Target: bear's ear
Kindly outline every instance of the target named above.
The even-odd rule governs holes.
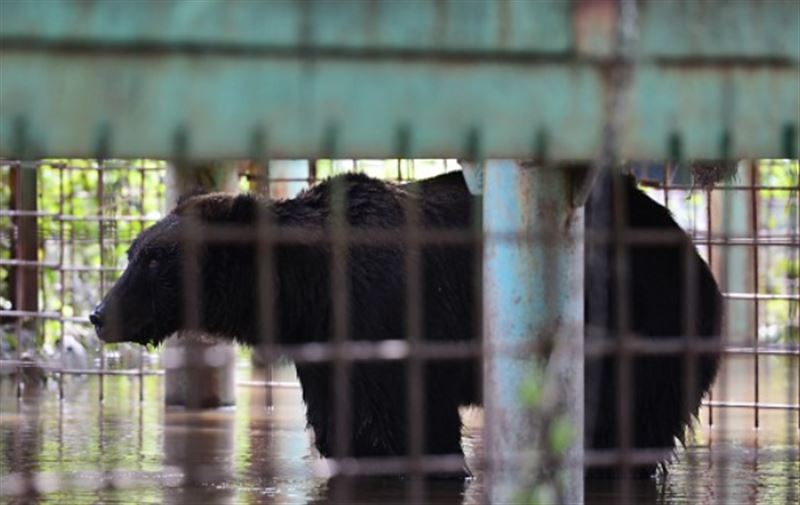
[[[210,193],[186,197],[182,199],[182,202],[177,205],[173,211],[174,214],[180,216],[193,216],[204,221],[218,222],[227,220],[230,213],[231,205],[236,196],[222,193]]]

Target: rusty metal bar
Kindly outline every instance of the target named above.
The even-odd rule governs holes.
[[[467,343],[420,342],[414,352],[422,360],[460,360],[477,357],[483,354],[502,353],[509,354],[540,353],[546,350],[546,346],[515,345],[507,346],[489,346],[483,347],[477,344]],[[341,346],[342,360],[351,362],[366,361],[398,361],[407,359],[411,354],[410,348],[402,340],[380,342],[348,342]],[[271,346],[268,352],[274,355],[283,355],[297,363],[324,363],[334,360],[338,351],[336,345],[331,342],[287,346]],[[665,356],[683,354],[686,350],[686,344],[680,336],[655,343],[644,339],[630,339],[629,346],[632,355],[654,355]],[[715,353],[721,350],[726,354],[751,356],[757,354],[752,347],[723,347],[719,345],[701,342],[690,344],[694,353]],[[589,343],[585,350],[587,356],[612,355],[616,353],[616,345],[612,343]],[[758,351],[758,356],[774,356],[795,357],[800,356],[800,349],[794,348],[767,349],[762,347]],[[28,362],[17,360],[0,360],[0,365],[18,366],[23,367],[29,366]],[[127,371],[137,372],[136,368]],[[68,374],[74,372],[64,371]]]
[[[794,194],[794,202],[795,212],[791,214],[790,223],[795,232],[797,241],[800,241],[800,218],[797,213],[800,213],[800,188]],[[789,372],[789,396],[791,392],[792,379],[791,374],[792,363],[796,368],[796,373],[795,377],[797,380],[796,385],[797,403],[800,404],[800,366],[797,362],[791,362],[788,368]],[[790,258],[796,266],[800,260],[800,252],[798,252],[798,248],[790,249]],[[790,431],[788,441],[797,441],[797,432],[792,432],[787,421],[787,431]],[[797,427],[800,431],[800,414],[797,418]],[[796,292],[800,295],[800,286],[796,285]],[[800,315],[800,307],[796,309],[796,313]],[[800,332],[800,323],[796,331]],[[793,491],[789,496],[796,494]]]
[[[704,401],[703,404],[706,405],[724,408],[745,408],[755,410],[759,409],[770,410],[800,411],[800,404],[776,403],[755,402],[733,401]]]
[[[616,371],[617,400],[615,406],[617,418],[616,448],[619,454],[619,483],[620,501],[629,501],[632,494],[632,473],[635,436],[633,418],[633,355],[630,348],[630,342],[633,336],[630,332],[631,316],[628,300],[630,300],[628,279],[629,249],[622,237],[628,227],[626,216],[630,208],[619,177],[614,177],[611,182],[611,233],[615,238],[612,244],[613,271],[615,275],[609,280],[615,285],[616,333],[614,340],[616,344]]]
[[[703,191],[707,193],[718,190],[710,187],[706,188],[692,184],[679,184],[672,182],[669,183],[667,189],[667,183],[663,180],[658,182],[647,179],[642,179],[638,181],[639,185],[647,188],[660,189],[667,191]],[[763,190],[787,192],[792,192],[798,189],[793,186],[789,186],[775,185],[775,186],[759,184],[749,184],[739,185],[734,184],[725,186],[724,191],[740,191]]]
[[[14,307],[19,310],[26,311],[38,311],[38,271],[37,264],[39,260],[38,250],[37,209],[37,171],[29,164],[22,161],[12,165],[12,204],[18,214],[16,222],[17,232],[15,243],[15,259],[21,262],[17,267],[14,279],[14,283],[16,290],[14,294]]]
[[[346,184],[342,179],[333,179],[330,195],[330,216],[327,224],[330,235],[331,244],[330,265],[331,269],[330,284],[332,327],[332,341],[336,348],[332,362],[333,382],[332,387],[336,405],[334,413],[334,440],[332,446],[333,455],[336,460],[335,468],[337,472],[342,472],[342,463],[351,459],[352,455],[353,393],[351,385],[352,375],[352,366],[346,358],[344,347],[350,339],[350,302],[351,286],[349,280],[349,266],[352,228],[349,224],[349,204]],[[335,499],[344,502],[349,501],[350,489],[346,482],[345,485],[338,488]]]
[[[753,293],[757,295],[753,299],[753,347],[758,351],[760,327],[759,308],[759,253],[758,247],[754,245],[752,250],[751,257],[752,262],[751,266],[753,278]],[[755,404],[753,415],[754,428],[758,429],[760,425],[759,404],[760,392],[759,361],[759,356],[756,352],[753,357],[754,374],[753,389]],[[750,223],[751,231],[754,235],[758,233],[758,195],[756,189],[750,190]],[[750,184],[755,185],[759,180],[759,175],[757,161],[749,160]]]
[[[422,245],[418,233],[422,226],[422,211],[418,195],[408,194],[404,204],[406,250],[404,267],[407,280],[405,302],[407,342],[409,353],[406,370],[406,380],[408,409],[408,454],[411,464],[410,479],[410,501],[421,503],[425,502],[422,465],[424,458],[429,456],[425,451],[427,433],[425,429],[427,416],[425,382],[426,366],[416,349],[424,339],[423,330],[423,303],[425,299],[422,283],[424,258]]]
[[[787,365],[787,380],[786,403],[791,403],[794,389],[796,404],[798,412],[796,416],[796,427],[792,426],[792,413],[786,410],[786,442],[788,447],[798,447],[798,435],[800,435],[800,359],[789,359]],[[798,185],[788,198],[789,218],[788,222],[790,233],[794,236],[795,242],[800,243],[800,162],[797,166],[796,181]],[[789,324],[789,332],[794,331],[796,340],[800,335],[800,304],[795,304],[794,309],[794,330]],[[795,486],[788,485],[785,492],[785,503],[797,503],[799,493]],[[788,252],[789,265],[800,266],[800,247],[791,247]],[[797,157],[797,146],[792,144],[788,134],[787,157]],[[800,280],[795,276],[794,289],[794,294],[800,297]],[[791,318],[792,311],[790,306],[789,313]],[[791,340],[791,332],[788,339]],[[795,461],[799,460],[795,456]]]
[[[139,371],[138,392],[140,405],[144,400],[144,347],[139,346]],[[139,193],[139,198],[143,203],[145,198],[146,174],[143,170],[141,172],[143,161],[138,168],[140,169],[139,174],[140,178]],[[138,223],[139,225],[139,232],[144,231],[145,219],[140,219]],[[140,421],[139,428],[139,436],[141,441],[142,426]]]
[[[66,335],[65,330],[65,323],[62,319],[59,323],[60,343],[60,353],[61,351],[60,363],[62,371],[58,375],[58,380],[59,400],[63,401],[64,397],[64,372],[63,374],[65,355],[65,339]],[[64,238],[64,230],[65,224],[62,220],[59,224],[59,267],[63,266],[65,262],[65,252],[66,246]],[[64,210],[65,191],[64,190],[64,172],[63,168],[59,168],[59,213],[63,214]],[[63,268],[59,268],[59,276],[61,288],[60,291],[61,300],[60,311],[63,315],[64,300],[66,296],[66,272]],[[62,418],[59,423],[63,422]]]
[[[711,236],[713,220],[712,219],[712,189],[708,188],[706,191],[706,203],[705,207],[707,232]],[[713,405],[711,403],[713,400],[713,386],[708,393],[708,421],[709,427],[713,427],[714,419]],[[710,242],[706,244],[707,260],[708,267],[713,271],[714,266],[714,262],[713,248]]]
[[[695,247],[692,243],[687,241],[680,246],[683,265],[684,296],[682,312],[682,325],[684,337],[685,351],[682,356],[684,368],[683,388],[680,408],[682,412],[690,412],[694,409],[693,400],[700,393],[697,379],[699,375],[699,356],[692,343],[700,339],[698,305],[701,301],[697,282],[700,274],[697,263],[694,261]],[[694,451],[687,451],[687,459],[690,473],[694,474],[698,467],[698,458]],[[688,501],[697,502],[697,485],[691,485],[688,494]],[[691,209],[694,213],[694,205]]]
[[[276,274],[276,247],[272,239],[276,225],[276,218],[269,209],[259,205],[256,216],[257,238],[256,251],[257,257],[256,264],[258,280],[258,299],[259,315],[258,325],[261,341],[259,346],[263,353],[266,378],[266,383],[274,383],[274,361],[277,355],[273,351],[272,347],[278,338],[278,330],[276,307],[277,294],[275,288],[278,281]],[[264,160],[259,175],[263,178],[259,182],[257,188],[259,192],[269,198],[272,188],[271,166],[269,160]],[[266,408],[270,410],[274,409],[274,396],[272,387],[267,385],[265,399]],[[257,154],[261,155],[264,147],[260,147]]]
[[[729,292],[728,285],[732,272],[738,267],[731,260],[730,249],[724,249],[720,255],[720,267],[721,277],[718,281],[721,292]],[[730,233],[734,229],[733,216],[733,192],[724,192],[722,203],[722,216],[721,231],[723,235]],[[718,464],[720,469],[716,484],[720,493],[719,502],[728,502],[727,480],[728,458],[723,455],[719,460]],[[721,373],[715,381],[721,398],[725,400],[728,396],[728,373]],[[725,439],[729,429],[729,417],[726,410],[721,410],[720,415],[720,422],[718,428],[721,439]]]

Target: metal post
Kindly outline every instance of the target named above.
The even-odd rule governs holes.
[[[271,257],[273,252],[269,242],[268,232],[270,217],[262,212],[259,217],[258,229],[260,238],[257,254],[260,264],[259,270],[263,276],[259,282],[264,295],[260,311],[262,317],[259,328],[262,345],[252,347],[252,364],[256,367],[264,367],[264,378],[266,382],[266,408],[274,408],[273,394],[275,365],[274,356],[270,356],[270,348],[273,343],[268,335],[275,335],[274,318],[266,315],[271,311],[272,303],[268,301],[270,297],[265,294],[273,285],[269,267],[272,263]],[[270,160],[257,163],[250,163],[251,175],[255,183],[250,186],[251,190],[275,200],[292,198],[309,185],[311,163],[307,160]]]
[[[37,209],[37,166],[28,163],[20,162],[12,166],[11,177],[11,196],[13,208],[23,214],[16,218],[17,234],[14,255],[20,262],[16,269],[12,268],[13,308],[24,313],[35,314],[38,310],[39,279],[38,274],[38,229],[36,213]],[[36,317],[19,317],[16,322],[16,359],[21,362],[23,352],[33,349],[35,345],[37,322]],[[16,394],[18,399],[22,398],[24,369],[18,367],[16,371]]]
[[[530,167],[511,160],[488,161],[483,173],[485,250],[484,279],[484,333],[488,352],[485,359],[484,385],[486,416],[486,441],[490,488],[489,493],[491,503],[506,503],[537,492],[537,483],[530,473],[551,475],[546,493],[554,493],[553,498],[566,503],[583,503],[583,226],[583,209],[572,207],[572,176],[568,171],[552,167]],[[572,431],[568,448],[556,461],[557,468],[546,468],[554,460],[545,455],[551,451],[552,428],[560,421],[568,421]],[[541,402],[532,409],[521,400],[521,390],[539,366],[541,370]]]
[[[171,338],[166,341],[162,358],[165,368],[165,401],[168,406],[183,406],[189,408],[210,408],[235,405],[235,345],[226,343],[212,343],[197,338],[184,336],[180,338]],[[235,192],[238,188],[238,177],[236,171],[230,166],[194,166],[186,164],[173,164],[167,172],[167,199],[169,212],[182,194],[200,189],[211,191],[230,191]]]
[[[35,265],[38,261],[38,253],[37,218],[35,214],[37,210],[37,166],[27,163],[20,163],[11,166],[13,208],[24,213],[16,218],[17,230],[15,257],[22,262],[16,269],[11,269],[14,276],[12,280],[15,289],[14,298],[14,309],[34,313],[38,311],[38,294],[39,288],[38,269]],[[25,326],[35,327],[35,319],[25,320]]]

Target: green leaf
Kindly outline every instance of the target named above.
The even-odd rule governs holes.
[[[554,420],[554,421],[550,427],[549,434],[549,441],[551,449],[557,454],[562,454],[566,451],[573,440],[573,429],[572,422],[566,417],[561,416]]]

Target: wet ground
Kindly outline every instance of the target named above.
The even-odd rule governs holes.
[[[18,402],[11,381],[0,380],[0,503],[236,504],[241,503],[410,503],[412,499],[405,481],[390,479],[366,479],[333,483],[325,477],[325,467],[314,452],[304,427],[303,409],[297,389],[276,390],[274,409],[266,409],[264,388],[239,386],[236,409],[194,412],[164,409],[161,377],[145,377],[145,402],[138,402],[138,378],[113,376],[105,378],[105,402],[98,402],[99,378],[72,378],[66,382],[66,400],[59,403],[55,386],[30,391]],[[715,428],[699,428],[689,449],[681,450],[666,477],[637,484],[624,496],[616,486],[593,483],[587,487],[587,503],[797,503],[800,481],[797,441],[797,412],[767,411],[761,413],[761,429],[753,430],[750,409],[715,409]],[[441,482],[426,484],[424,499],[425,503],[485,503],[481,474],[465,484]],[[464,440],[469,464],[480,452],[480,412],[468,412]],[[259,379],[256,372],[245,370],[239,379]],[[280,371],[282,380],[293,378],[291,368]]]

